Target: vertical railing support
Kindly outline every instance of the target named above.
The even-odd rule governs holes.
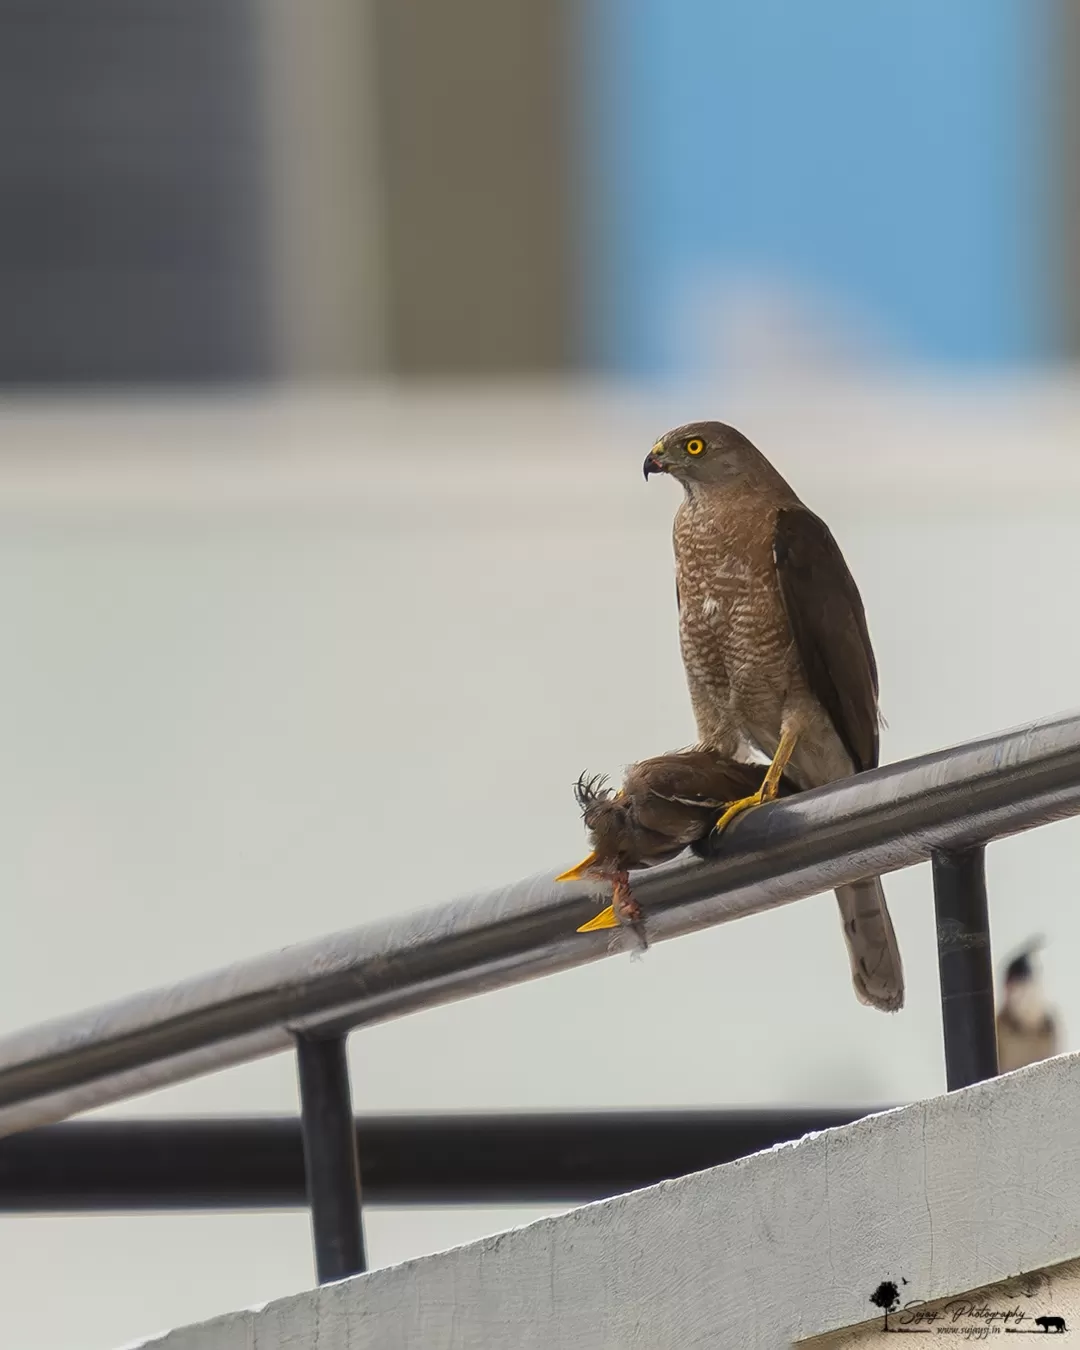
[[[318,1039],[301,1036],[296,1038],[303,1146],[308,1200],[310,1205],[318,1283],[323,1284],[362,1272],[365,1266],[358,1159],[344,1036]]]
[[[948,1091],[952,1091],[996,1076],[998,1072],[992,964],[985,872],[985,851],[982,845],[959,851],[935,850],[932,857],[944,1047]]]

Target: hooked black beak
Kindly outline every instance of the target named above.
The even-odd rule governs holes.
[[[659,457],[660,445],[658,442],[650,452],[644,461],[643,470],[645,480],[647,481],[650,474],[667,472]]]

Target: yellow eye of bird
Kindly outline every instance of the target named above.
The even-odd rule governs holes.
[[[705,447],[703,440],[699,438],[694,438],[687,441],[686,446],[686,451],[691,455],[698,455],[702,453]]]

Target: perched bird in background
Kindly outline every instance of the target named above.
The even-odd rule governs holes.
[[[651,867],[668,860],[703,840],[713,829],[719,812],[733,801],[759,790],[767,772],[766,766],[736,762],[716,751],[695,749],[665,754],[635,763],[627,769],[621,790],[613,792],[602,777],[580,777],[574,790],[593,849],[585,859],[557,879],[564,882],[588,876],[613,881],[613,904],[577,931],[584,932],[626,924],[636,929],[643,940],[642,915],[629,889],[628,871]],[[780,789],[787,794],[796,788],[786,779]]]
[[[760,789],[731,805],[716,824],[722,830],[737,813],[771,799],[784,772],[801,789],[814,788],[879,764],[878,677],[861,598],[828,526],[803,505],[790,486],[745,436],[722,422],[699,422],[671,430],[655,444],[644,462],[644,475],[667,473],[679,481],[685,494],[674,521],[674,545],[681,648],[700,742],[732,759],[754,748],[772,761]],[[903,1006],[904,984],[900,953],[880,881],[869,877],[836,890],[858,1000],[886,1012]]]
[[[1055,1014],[1047,1004],[1041,982],[1030,959],[1043,944],[1041,939],[1033,939],[1010,960],[1005,972],[1003,996],[996,1020],[999,1072],[1008,1072],[1051,1057],[1059,1052],[1060,1028]]]

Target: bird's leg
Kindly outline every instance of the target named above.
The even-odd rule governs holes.
[[[618,871],[611,874],[612,886],[612,904],[591,920],[576,930],[578,932],[588,932],[625,926],[632,927],[644,948],[647,944],[642,927],[643,915],[640,907],[634,898],[629,883],[629,874],[625,871]]]
[[[613,876],[613,901],[612,908],[619,922],[624,924],[635,925],[640,924],[643,918],[642,912],[631,891],[628,872],[620,871]]]
[[[637,938],[642,951],[648,950],[648,942],[645,932],[643,914],[630,889],[629,874],[624,871],[616,874],[613,880],[613,900],[612,909],[621,924],[629,926]]]
[[[789,729],[783,729],[780,742],[770,764],[760,789],[749,797],[743,798],[729,804],[714,828],[714,833],[720,833],[735,816],[747,810],[772,800],[777,796],[781,779],[793,753],[797,740],[797,734]]]
[[[637,930],[642,921],[642,913],[630,890],[628,873],[624,870],[604,873],[612,882],[612,903],[599,914],[575,931],[588,932],[615,928],[626,925],[633,927]],[[594,851],[575,867],[555,878],[558,882],[581,879],[597,862],[597,856]]]

